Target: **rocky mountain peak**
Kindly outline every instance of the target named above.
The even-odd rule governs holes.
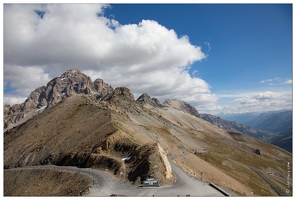
[[[98,100],[104,96],[113,91],[112,86],[107,84],[101,79],[96,79],[93,83],[90,77],[76,69],[72,70],[72,69],[65,72],[61,75],[53,79],[44,86],[38,88],[33,91],[28,97],[24,103],[5,107],[4,122],[5,129],[11,124],[14,124],[24,118],[30,116],[32,116],[37,113],[35,111],[39,112],[51,107],[66,98],[76,94],[83,94],[95,96]]]
[[[110,104],[115,105],[116,109],[122,109],[123,111],[135,114],[141,112],[139,107],[141,106],[136,102],[136,101],[133,94],[131,93],[130,89],[129,89],[125,87],[117,87],[119,88],[115,88],[115,90],[103,97],[101,100],[102,101],[108,102]]]
[[[114,90],[115,93],[120,95],[125,96],[134,100],[134,96],[131,92],[130,89],[129,89],[125,87],[119,87]]]
[[[169,100],[171,99],[168,99],[164,101],[163,105],[177,109],[189,114],[193,115],[199,118],[200,116],[198,112],[194,107],[187,103],[183,101],[175,99]]]
[[[77,76],[87,76],[78,70],[76,69],[71,69],[65,72],[61,75],[58,77],[63,78],[68,78],[74,76],[74,77]]]
[[[147,93],[143,93],[136,101],[140,103],[143,103],[151,105],[155,107],[161,107],[161,105],[158,99],[156,98],[151,98]]]
[[[64,73],[60,76],[52,80],[47,84],[47,88],[46,89],[41,96],[42,100],[44,97],[50,105],[54,105],[62,98],[71,96],[74,94],[92,94],[96,93],[94,86],[90,77],[82,73],[78,70],[68,70],[68,71]]]

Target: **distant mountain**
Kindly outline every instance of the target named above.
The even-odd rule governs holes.
[[[290,110],[286,111],[276,112],[267,113],[263,113],[258,116],[255,118],[244,123],[245,124],[254,128],[267,131],[276,132],[285,132],[289,131],[292,127],[292,111]]]
[[[205,120],[229,132],[236,132],[245,134],[253,137],[265,142],[270,142],[271,140],[274,136],[274,134],[266,131],[257,130],[251,127],[247,126],[243,124],[240,124],[234,121],[229,121],[213,115],[207,114],[200,114],[200,117]]]
[[[244,113],[232,114],[228,114],[220,113],[216,115],[226,120],[233,121],[238,122],[236,123],[244,124],[244,123],[253,119],[261,114],[262,113],[254,112],[251,113]]]
[[[282,148],[292,153],[292,134],[290,133],[288,133],[277,137],[273,139],[270,143]]]
[[[229,121],[216,116],[211,115],[207,114],[201,114],[201,118],[228,131],[231,131],[243,133],[269,143],[273,144],[282,148],[292,153],[292,110],[285,110],[283,111],[272,111],[259,114],[254,113],[236,114],[232,115],[228,115],[227,119],[232,119],[237,120],[235,121]],[[236,122],[239,121],[244,121],[244,119],[251,118],[251,116],[255,116],[253,119],[248,121],[240,124]]]
[[[252,120],[245,122],[245,124],[253,127],[253,128],[265,131],[276,133],[277,135],[276,137],[272,138],[271,143],[276,145],[291,152],[292,152],[292,111],[290,110],[286,110],[284,111],[275,112],[263,113],[261,114],[257,117]]]

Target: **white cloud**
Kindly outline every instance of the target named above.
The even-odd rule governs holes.
[[[292,84],[292,80],[288,80],[283,83],[285,84]]]
[[[16,89],[14,94],[26,96],[37,87],[44,85],[51,79],[61,74],[68,69],[78,69],[95,79],[100,78],[114,87],[125,86],[131,89],[136,96],[145,92],[162,100],[169,98],[187,99],[195,105],[207,105],[212,104],[219,98],[211,93],[209,84],[203,80],[189,75],[190,65],[207,57],[198,46],[192,45],[187,36],[178,37],[174,30],[170,30],[153,20],[144,20],[136,24],[121,25],[118,21],[104,17],[103,12],[106,5],[94,4],[52,4],[48,5],[22,4],[5,5],[4,4],[4,79],[5,83]],[[33,10],[41,10],[46,11],[42,19]]]
[[[155,21],[148,20],[144,20],[138,24],[119,25],[115,20],[110,20],[103,17],[97,17],[95,14],[101,12],[102,7],[97,4],[56,4],[45,6],[46,12],[42,20],[32,9],[38,9],[38,7],[19,5],[8,5],[4,6],[4,35],[5,47],[4,54],[6,63],[12,63],[22,65],[46,65],[61,64],[63,68],[84,66],[84,69],[103,70],[117,67],[120,69],[125,69],[126,73],[135,72],[140,72],[144,69],[148,70],[167,67],[171,68],[180,67],[184,67],[204,58],[205,56],[200,47],[191,45],[187,36],[179,38],[175,32],[162,26]],[[115,27],[109,28],[112,23]]]
[[[277,92],[267,91],[265,92],[260,92],[252,97],[250,97],[258,100],[263,100],[267,99],[276,98],[280,96],[281,94]]]
[[[43,67],[31,66],[26,66],[26,67],[14,65],[5,65],[4,68],[4,85],[10,84],[10,87],[15,88],[14,92],[12,92],[18,96],[26,97],[36,88],[42,86],[46,83],[50,81],[50,79],[49,74],[45,73],[45,71]]]
[[[241,104],[252,104],[260,102],[258,101],[263,101],[269,99],[277,98],[277,97],[281,96],[281,94],[277,92],[265,91],[267,92],[260,92],[256,94],[250,96],[246,96],[241,98],[238,98],[233,101],[238,102]]]
[[[292,80],[291,79],[289,80],[284,81],[284,80],[277,77],[276,78],[268,79],[260,81],[260,83],[267,83],[267,84],[272,86],[284,84],[292,84]]]
[[[211,106],[205,107],[200,111],[204,113],[218,114],[222,112],[226,114],[242,113],[251,112],[261,112],[278,110],[287,109],[292,109],[292,90],[286,89],[282,89],[284,88],[278,89],[274,88],[274,91],[233,91],[228,93],[222,94],[217,94],[218,98],[217,102]]]
[[[271,83],[277,80],[279,80],[279,78],[275,77],[277,78],[269,79],[268,79],[260,81],[260,83]]]
[[[229,113],[239,113],[265,111],[277,110],[286,109],[291,109],[292,107],[292,91],[287,91],[277,92],[268,91],[264,92],[259,92],[249,95],[238,98],[237,98],[233,101],[239,103],[239,105],[235,105],[227,106],[229,107],[222,112]]]
[[[10,105],[23,103],[26,99],[25,97],[12,96],[8,95],[9,96],[5,96],[3,99],[3,103],[4,105],[9,104],[10,104]]]

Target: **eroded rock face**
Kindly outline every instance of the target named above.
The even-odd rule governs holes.
[[[158,99],[156,98],[151,98],[147,93],[143,93],[137,100],[138,101],[136,102],[149,104],[155,107],[161,107],[161,105]]]
[[[107,101],[116,101],[117,99],[122,98],[123,100],[126,99],[134,101],[134,97],[130,90],[131,89],[129,89],[125,87],[119,87],[117,88],[113,91],[104,97],[102,100]]]
[[[93,83],[90,77],[82,73],[78,70],[69,70],[60,76],[53,79],[45,86],[40,87],[34,90],[28,97],[25,102],[21,104],[9,105],[5,105],[4,110],[4,128],[7,129],[11,125],[15,124],[26,117],[36,114],[34,111],[39,110],[47,109],[60,102],[61,100],[76,94],[80,94],[93,95],[98,99],[113,91],[113,87],[106,83],[101,79],[96,79]]]

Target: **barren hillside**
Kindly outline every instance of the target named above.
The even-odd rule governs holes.
[[[253,171],[249,167],[256,168],[276,182],[284,192],[287,188],[287,163],[292,163],[292,154],[273,145],[258,141],[248,136],[233,132],[228,132],[176,107],[168,105],[159,105],[158,101],[145,95],[145,101],[136,101],[128,88],[121,87],[116,89],[99,100],[90,95],[80,94],[74,94],[25,122],[9,130],[4,133],[4,169],[36,165],[65,165],[97,168],[111,171],[116,178],[120,179],[120,171],[132,183],[145,179],[151,175],[163,184],[171,184],[174,180],[174,175],[169,163],[170,158],[190,175],[207,182],[211,182],[223,187],[230,189],[240,195],[253,196],[274,196],[278,195],[271,186]]]
[[[18,170],[11,170],[5,171],[4,176],[4,196],[80,196],[84,194],[89,192],[89,188],[91,185],[91,179],[77,173],[67,172],[59,170],[60,171],[49,169],[22,169]]]

